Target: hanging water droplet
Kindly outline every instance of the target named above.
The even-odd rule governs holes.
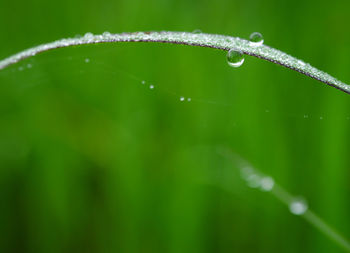
[[[186,99],[184,97],[180,97],[180,101],[184,101]]]
[[[253,32],[250,36],[249,38],[250,42],[251,45],[254,46],[259,46],[263,44],[264,40],[262,34],[261,34],[257,32]]]
[[[154,89],[154,85],[150,85],[149,87],[150,89]]]
[[[266,176],[262,178],[261,177],[260,184],[260,189],[263,191],[271,191],[273,188],[275,183],[273,178],[269,177],[270,176]]]
[[[228,64],[232,67],[239,67],[243,64],[244,60],[244,56],[242,52],[237,50],[232,49],[228,51],[227,56],[227,60]]]
[[[301,215],[305,213],[307,211],[308,207],[308,206],[305,200],[303,199],[297,198],[299,199],[294,199],[289,205],[290,212],[295,215]]]

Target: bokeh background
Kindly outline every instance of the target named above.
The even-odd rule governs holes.
[[[47,52],[0,71],[0,252],[292,252],[343,252],[341,248],[302,218],[291,214],[286,206],[269,194],[248,187],[240,177],[238,166],[216,152],[218,147],[228,147],[293,194],[304,196],[314,212],[346,237],[350,239],[350,154],[350,96],[291,70],[248,56],[242,67],[234,69],[227,66],[225,52],[206,48],[148,43],[124,43],[82,46]],[[22,50],[46,42],[90,32],[97,34],[106,31],[113,33],[158,30],[191,31],[199,29],[204,32],[230,35],[248,38],[250,33],[257,31],[263,34],[265,43],[304,60],[346,82],[350,82],[350,35],[348,31],[350,3],[346,1],[282,1],[278,0],[258,1],[119,0],[114,1],[68,0],[55,1],[21,1],[0,2],[0,59]],[[191,102],[180,102],[180,96],[192,98]]]

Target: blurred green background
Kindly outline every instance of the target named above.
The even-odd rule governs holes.
[[[0,252],[319,252],[343,252],[338,246],[300,217],[292,215],[287,208],[270,194],[248,188],[240,178],[237,166],[216,152],[218,147],[227,146],[293,194],[304,196],[313,210],[346,237],[350,238],[349,133],[350,119],[350,96],[291,70],[248,56],[241,68],[234,69],[227,66],[225,52],[206,48],[148,43],[122,43],[83,46],[47,52],[0,71]],[[192,31],[199,28],[204,32],[230,35],[248,38],[251,32],[261,32],[267,44],[304,60],[346,82],[350,82],[350,35],[348,31],[350,3],[346,1],[252,1],[125,0],[109,1],[67,1],[20,0],[0,2],[0,59],[19,51],[42,43],[89,32],[96,34],[108,31],[112,33],[157,30]],[[192,102],[180,102],[180,96],[191,97]]]

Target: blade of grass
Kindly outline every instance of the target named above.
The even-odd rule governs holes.
[[[71,38],[58,40],[50,43],[44,44],[25,50],[0,61],[0,70],[27,58],[46,51],[58,48],[87,44],[123,42],[153,42],[179,44],[204,47],[214,48],[227,51],[231,49],[238,50],[245,54],[257,57],[286,67],[301,73],[338,89],[346,93],[350,94],[350,86],[340,81],[328,74],[304,62],[281,51],[265,45],[258,46],[254,45],[248,41],[240,38],[222,35],[201,33],[175,32],[166,32],[142,32],[115,34],[105,33],[101,35],[94,35],[88,32],[84,37],[78,38]]]

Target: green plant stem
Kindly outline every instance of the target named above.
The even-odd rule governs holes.
[[[106,33],[99,35],[86,34],[84,37],[63,39],[49,43],[40,45],[23,51],[0,61],[0,70],[27,58],[46,51],[58,48],[81,45],[87,44],[125,42],[153,42],[179,44],[214,48],[227,51],[231,49],[238,50],[245,54],[261,58],[286,67],[296,71],[350,94],[350,86],[340,81],[326,73],[317,69],[306,63],[283,52],[265,45],[256,46],[246,40],[236,37],[212,34],[180,32],[169,32],[142,32],[115,34]]]

